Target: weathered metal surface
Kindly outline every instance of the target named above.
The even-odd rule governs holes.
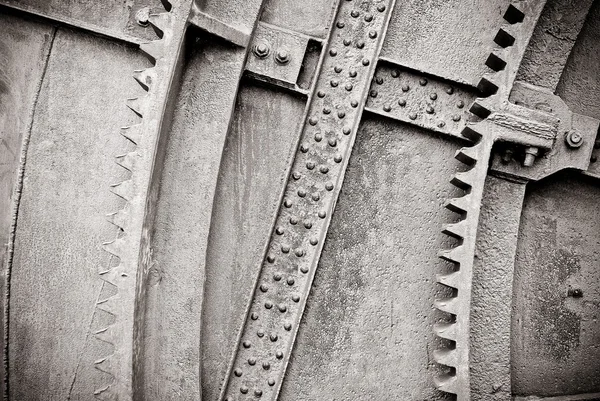
[[[460,85],[386,63],[381,63],[378,68],[369,93],[366,110],[384,116],[388,116],[433,131],[465,139],[461,133],[464,128],[469,117],[468,107],[476,97],[475,91],[471,88]]]
[[[233,26],[227,24],[203,12],[197,7],[193,7],[188,18],[190,23],[191,24],[198,27],[204,31],[214,35],[238,46],[245,47],[248,45],[250,38],[250,34],[242,31]]]
[[[516,395],[555,396],[573,394],[597,393],[600,389],[600,349],[598,340],[600,336],[599,308],[600,296],[597,244],[599,240],[597,204],[600,194],[597,181],[573,172],[566,172],[530,185],[525,199],[519,236],[515,272],[511,346],[513,370],[513,390]]]
[[[357,7],[353,2],[343,1],[339,7],[335,23],[313,92],[317,95],[311,97],[298,149],[277,219],[250,305],[226,384],[221,397],[227,400],[239,399],[249,393],[267,399],[276,399],[279,392],[320,254],[351,150],[369,85],[394,1],[384,1]],[[353,91],[345,90],[346,83],[353,84]]]
[[[251,46],[251,53],[248,58],[246,65],[246,70],[257,76],[257,78],[293,89],[302,91],[297,84],[300,71],[302,67],[309,39],[308,36],[289,31],[261,22],[256,29]]]

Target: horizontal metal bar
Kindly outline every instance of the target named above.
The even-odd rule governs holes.
[[[600,393],[586,393],[588,394],[572,395],[557,396],[547,397],[540,397],[534,396],[520,397],[518,396],[514,398],[514,401],[571,401],[600,400]]]

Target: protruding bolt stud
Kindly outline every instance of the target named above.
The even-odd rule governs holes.
[[[581,147],[584,141],[583,136],[577,131],[570,131],[566,133],[565,137],[565,141],[569,148],[575,149]]]
[[[270,53],[270,46],[265,42],[260,42],[253,47],[253,52],[255,56],[262,59],[267,57]]]
[[[150,24],[149,23],[150,7],[144,7],[140,9],[136,12],[135,18],[139,26],[146,27]]]
[[[291,58],[289,51],[287,49],[283,48],[278,50],[276,55],[275,58],[276,62],[283,65],[289,63],[289,62]]]
[[[536,147],[527,147],[525,150],[525,157],[523,162],[523,166],[526,167],[531,167],[539,153],[539,149]]]
[[[507,164],[511,162],[513,158],[514,150],[509,148],[510,149],[505,149],[503,153],[502,154],[501,159],[503,164]]]

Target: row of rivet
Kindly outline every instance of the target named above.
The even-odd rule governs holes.
[[[274,386],[283,375],[286,363],[314,273],[326,227],[337,195],[336,184],[343,173],[343,160],[349,157],[352,141],[352,128],[360,117],[359,103],[370,84],[372,71],[363,72],[355,68],[354,58],[362,68],[369,68],[376,59],[380,38],[386,18],[367,11],[369,7],[383,14],[387,9],[386,5],[359,5],[355,8],[350,0],[342,2],[315,88],[315,96],[312,100],[295,159],[271,240],[252,300],[248,317],[245,323],[225,391],[228,400],[236,400],[236,394],[248,394],[252,387],[255,398],[276,397],[278,389]],[[348,37],[346,33],[360,35],[365,31],[368,39]]]

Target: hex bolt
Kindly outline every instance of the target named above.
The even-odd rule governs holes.
[[[146,27],[150,24],[149,23],[150,7],[144,7],[140,9],[136,12],[135,18],[139,26]]]
[[[278,50],[275,59],[279,64],[287,64],[290,60],[290,55],[288,50],[284,48]]]
[[[581,147],[582,143],[584,142],[583,137],[578,131],[570,131],[566,133],[565,137],[565,141],[569,148],[575,149]]]
[[[270,54],[270,47],[267,43],[263,42],[260,42],[253,47],[253,52],[255,56],[262,59],[266,57]]]
[[[536,147],[527,147],[525,150],[525,158],[523,162],[523,166],[526,167],[531,167],[539,153],[539,149]]]

